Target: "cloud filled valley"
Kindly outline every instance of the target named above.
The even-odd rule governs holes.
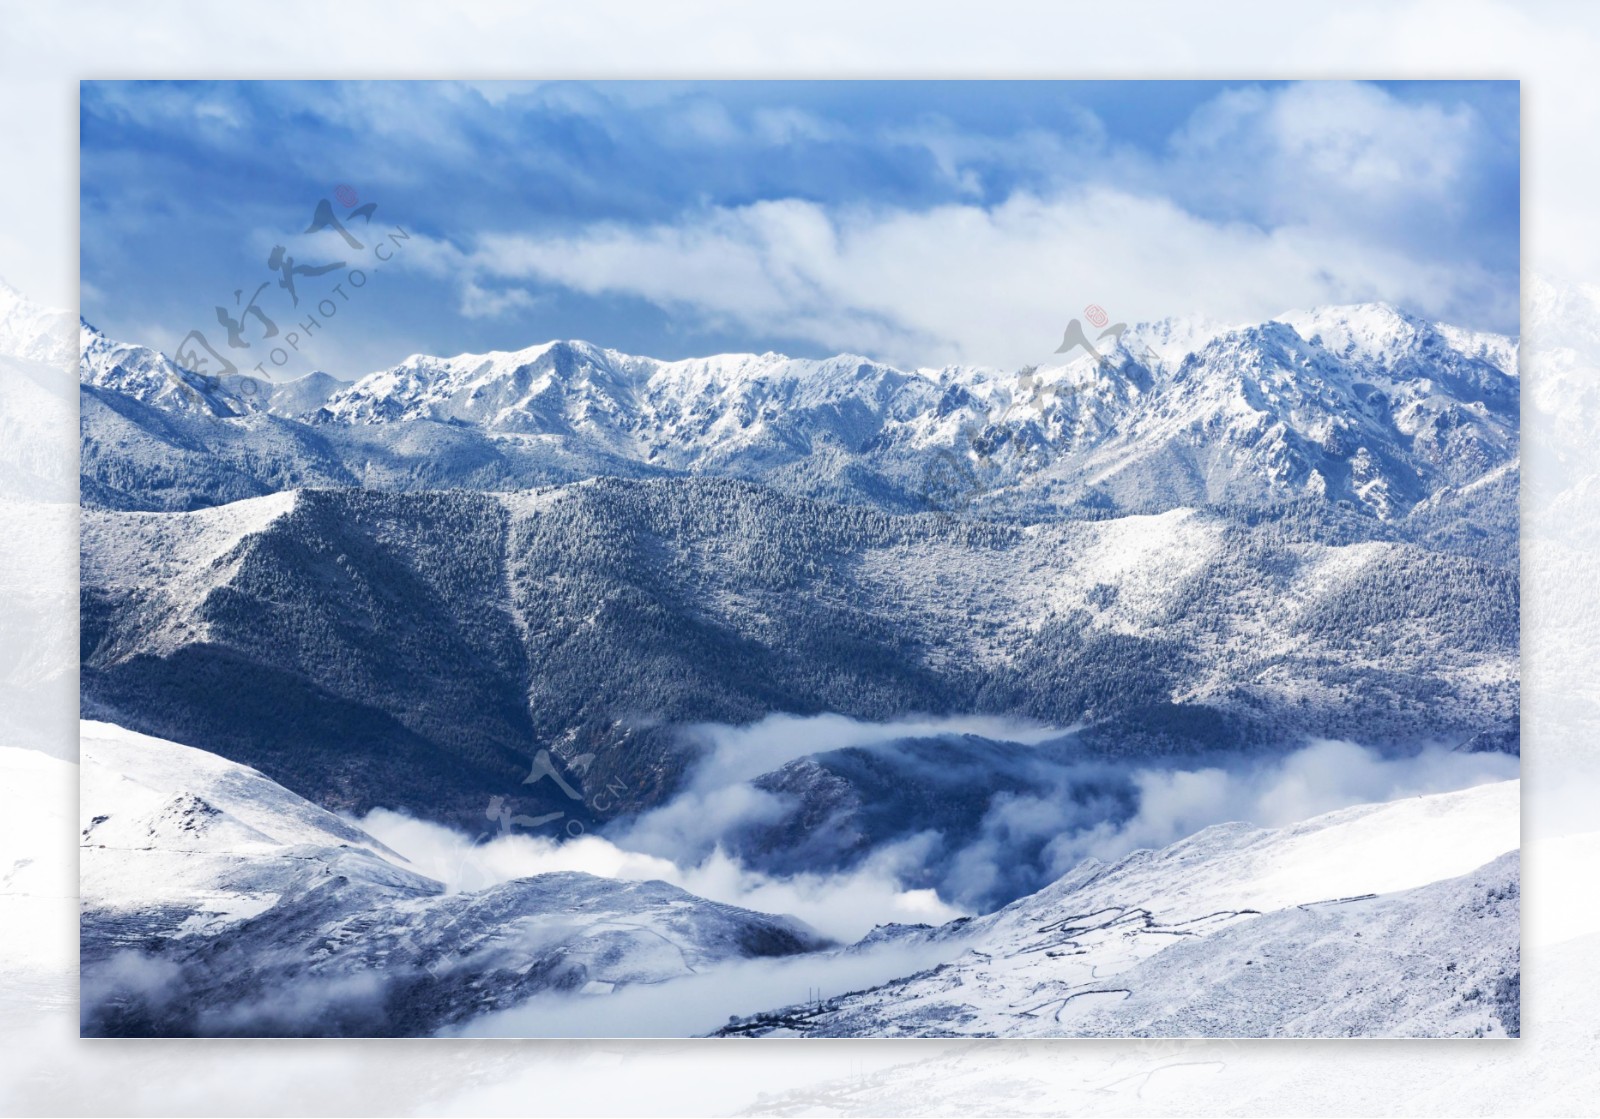
[[[604,833],[564,840],[558,828],[486,830],[475,835],[382,808],[356,822],[451,890],[472,890],[535,874],[567,870],[623,879],[666,881],[704,898],[761,911],[793,914],[837,941],[854,942],[882,923],[942,923],[955,917],[988,912],[1054,881],[1087,858],[1113,862],[1136,850],[1161,848],[1212,825],[1237,821],[1278,828],[1350,805],[1388,802],[1516,778],[1518,760],[1501,753],[1463,753],[1432,747],[1409,756],[1389,756],[1344,740],[1318,740],[1281,757],[1213,758],[1206,765],[1088,762],[1032,744],[1021,746],[1032,753],[1017,791],[975,788],[976,811],[960,831],[952,813],[909,809],[875,787],[878,802],[904,814],[845,852],[815,841],[861,826],[849,801],[822,818],[806,817],[798,847],[781,844],[806,806],[788,792],[770,792],[740,771],[807,760],[822,771],[845,755],[894,757],[910,765],[896,770],[896,783],[949,793],[952,755],[967,754],[954,785],[995,772],[989,751],[997,742],[971,734],[971,719],[879,725],[821,716],[810,719],[772,716],[750,727],[696,728],[719,745],[669,803],[609,826]],[[930,758],[916,749],[941,739],[947,747]],[[898,738],[914,727],[919,738]]]

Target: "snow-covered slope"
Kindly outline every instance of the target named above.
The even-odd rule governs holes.
[[[71,839],[74,829],[70,807],[75,799],[78,768],[69,762],[34,750],[0,746],[0,944],[0,979],[7,996],[0,1014],[36,1011],[46,1006],[65,1006],[71,998],[71,986],[66,981],[76,968],[76,868]]]
[[[203,416],[210,417],[242,415],[251,410],[246,401],[220,382],[181,368],[164,354],[144,346],[113,341],[86,321],[80,319],[80,383],[85,386],[110,391],[182,416]]]
[[[1502,782],[1456,792],[1341,810],[1278,830],[1233,824],[1211,827],[1160,851],[1139,851],[1109,866],[1089,859],[1053,885],[986,917],[937,928],[884,927],[869,938],[948,943],[948,963],[880,987],[829,999],[822,1006],[780,1008],[730,1024],[728,1034],[799,1033],[816,1036],[1472,1036],[1515,1033],[1519,998],[1518,782]]]
[[[1115,982],[1128,992],[1122,1001],[1096,1006],[1093,996],[1070,1001],[1054,1019],[1073,1033],[1089,1036],[1505,1037],[1520,1032],[1520,861],[1513,851],[1465,875],[1406,890],[1349,900],[1293,906],[1201,936],[1186,938],[1119,975]]]
[[[68,450],[76,424],[69,375],[75,356],[71,314],[32,304],[0,279],[0,450],[0,498],[17,498],[32,501],[72,501],[75,494]]]
[[[62,380],[61,368],[15,358],[0,352],[0,446],[6,450],[0,461],[0,498],[55,502],[74,501],[76,486],[70,462],[73,435],[76,425],[69,384]]]
[[[800,922],[712,903],[660,882],[619,882],[570,872],[516,880],[474,894],[450,894],[365,832],[292,794],[255,771],[198,750],[88,721],[83,724],[80,873],[84,1031],[93,1034],[422,1034],[480,1011],[513,1004],[540,990],[605,991],[627,984],[661,982],[723,960],[790,954],[827,943]]]

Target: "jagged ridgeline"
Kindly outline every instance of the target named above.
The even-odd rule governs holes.
[[[1291,750],[1310,736],[1341,736],[1396,752],[1428,745],[1517,751],[1518,661],[1516,344],[1422,322],[1386,307],[1335,308],[1241,329],[1175,321],[1129,330],[1104,367],[1088,361],[1016,375],[969,368],[906,372],[854,357],[809,362],[767,354],[664,363],[573,342],[449,359],[418,357],[350,384],[324,375],[246,395],[84,327],[82,679],[84,713],[239,759],[324,806],[358,810],[382,805],[480,826],[487,798],[502,794],[577,817],[635,812],[668,798],[693,760],[680,733],[684,725],[826,711],[877,721],[911,713],[1008,715],[1081,730],[1073,749],[1101,758]],[[523,783],[541,749],[562,766],[584,757],[584,786],[614,790],[603,806],[572,803],[553,782]],[[858,796],[933,795],[836,759],[824,763]],[[978,803],[1011,780],[1001,752],[968,794]],[[794,773],[773,772],[763,787],[792,788]]]
[[[900,511],[939,509],[1040,520],[1222,504],[1271,505],[1300,498],[1389,522],[1490,484],[1517,461],[1518,383],[1514,342],[1427,323],[1383,306],[1332,308],[1241,329],[1179,319],[1130,329],[1101,365],[1089,359],[1020,373],[970,367],[904,371],[851,355],[818,361],[748,353],[664,363],[576,342],[550,343],[515,352],[440,358],[418,356],[351,384],[320,373],[280,386],[200,378],[145,348],[114,343],[83,325],[83,501],[92,507],[185,510],[296,487],[519,489],[598,476],[640,477],[703,474],[745,478],[806,495]]]

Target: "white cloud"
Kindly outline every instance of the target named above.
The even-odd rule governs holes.
[[[540,300],[522,288],[510,287],[498,290],[486,289],[468,278],[463,285],[460,305],[461,313],[468,318],[495,318],[516,310],[532,309]]]
[[[931,828],[882,842],[852,866],[782,875],[753,869],[727,852],[723,842],[745,827],[779,821],[792,807],[786,798],[752,787],[749,780],[804,755],[940,734],[971,733],[1032,745],[1061,733],[984,718],[924,720],[877,725],[827,714],[815,717],[773,716],[746,727],[696,727],[706,752],[680,795],[601,837],[588,834],[572,841],[512,831],[478,843],[448,828],[380,809],[358,822],[366,830],[453,890],[475,890],[518,877],[569,870],[611,878],[664,881],[706,898],[767,913],[795,915],[840,942],[854,942],[881,922],[940,923],[1046,885],[1088,856],[1111,862],[1138,848],[1161,848],[1213,825],[1237,820],[1275,828],[1340,808],[1456,789],[1518,776],[1519,759],[1495,753],[1467,754],[1434,747],[1406,757],[1390,757],[1348,741],[1318,740],[1286,755],[1228,759],[1212,765],[1039,761],[1030,791],[995,793],[977,830],[960,840]]]
[[[748,725],[701,724],[688,729],[688,736],[706,751],[690,780],[691,790],[719,789],[731,783],[752,778],[806,755],[909,738],[951,734],[969,734],[1032,745],[1063,735],[1066,731],[1023,720],[981,715],[906,718],[882,722],[868,722],[833,713],[811,716],[772,714]]]
[[[1252,87],[1228,91],[1202,106],[1174,139],[1175,164],[1188,193],[1208,194],[1236,209],[1249,206],[1273,222],[1308,223],[1332,232],[1342,229],[1355,236],[1370,226],[1375,212],[1449,206],[1481,140],[1478,121],[1469,106],[1402,102],[1377,86],[1345,82],[1311,82],[1273,90]]]
[[[1459,789],[1518,777],[1521,762],[1516,757],[1497,753],[1463,753],[1432,747],[1408,757],[1390,757],[1346,740],[1318,740],[1289,755],[1227,770],[1220,768],[1178,769],[1140,768],[1131,775],[1140,795],[1137,815],[1121,824],[1105,823],[1088,830],[1060,835],[1047,850],[1055,870],[1062,874],[1088,855],[1110,861],[1139,848],[1160,848],[1214,824],[1241,820],[1265,827],[1280,827],[1341,808]]]
[[[1062,129],[1027,128],[1012,134],[990,134],[964,130],[943,119],[923,121],[911,126],[892,128],[879,141],[925,151],[942,177],[970,196],[983,194],[985,172],[1019,176],[1025,181],[1068,181],[1080,177],[1083,166],[1092,164],[1101,178],[1112,178],[1125,157],[1108,147],[1105,125],[1088,110],[1078,109],[1070,113],[1071,125]]]
[[[625,880],[666,882],[708,899],[758,911],[799,917],[823,934],[845,943],[854,942],[882,922],[941,924],[966,912],[942,901],[932,889],[906,889],[900,883],[925,856],[928,839],[917,838],[881,849],[850,871],[779,876],[753,871],[715,846],[701,861],[674,860],[625,848],[592,834],[562,843],[542,835],[509,832],[480,843],[447,827],[378,808],[357,822],[364,830],[407,858],[416,870],[458,891],[474,891],[517,878],[556,872],[577,872]]]
[[[949,944],[890,944],[863,951],[823,955],[731,961],[671,983],[627,985],[604,997],[554,995],[532,999],[516,1007],[477,1018],[447,1036],[498,1037],[690,1037],[707,1034],[724,1025],[730,1017],[770,1008],[800,1004],[819,994],[825,998],[868,988],[940,963],[949,955]]]
[[[1261,321],[1295,307],[1378,299],[1470,325],[1516,322],[1516,281],[1466,257],[1451,237],[1460,184],[1483,140],[1483,126],[1469,106],[1406,102],[1371,84],[1333,82],[1233,89],[1200,106],[1159,157],[1110,143],[1102,123],[1086,112],[1071,136],[1025,128],[1010,136],[978,135],[936,119],[886,132],[877,142],[925,151],[941,176],[974,201],[918,209],[785,198],[700,209],[654,224],[601,221],[561,233],[481,233],[456,262],[468,314],[491,314],[524,305],[520,294],[485,300],[490,281],[552,285],[591,296],[641,298],[699,328],[795,338],[828,350],[858,352],[903,365],[936,365],[951,361],[1010,366],[1047,356],[1067,321],[1092,301],[1128,322],[1199,313],[1227,321]],[[766,109],[741,122],[710,102],[690,100],[672,118],[670,131],[702,142],[771,144],[832,137],[838,127],[802,112]],[[986,175],[1000,173],[1025,184],[997,202],[982,203]]]
[[[1483,269],[1421,261],[1305,224],[1267,231],[1246,223],[1206,221],[1162,197],[1109,187],[1088,187],[1050,198],[1018,192],[997,206],[949,205],[921,211],[898,209],[831,210],[814,202],[787,200],[716,209],[681,224],[631,227],[608,223],[560,237],[488,236],[471,256],[471,264],[501,278],[559,285],[590,295],[632,295],[704,324],[800,338],[831,350],[856,351],[903,365],[935,365],[956,361],[1007,367],[1041,359],[1052,351],[1067,320],[1092,301],[1128,322],[1201,312],[1228,321],[1261,321],[1294,307],[1382,298],[1439,318],[1480,302],[1495,281]]]
[[[751,113],[751,132],[755,138],[768,145],[779,146],[802,142],[833,140],[843,134],[843,129],[836,124],[805,110],[794,108],[758,108]]]

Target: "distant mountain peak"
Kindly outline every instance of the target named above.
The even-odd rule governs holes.
[[[34,303],[12,286],[0,279],[0,354],[58,367],[71,364],[76,351],[71,312]]]

